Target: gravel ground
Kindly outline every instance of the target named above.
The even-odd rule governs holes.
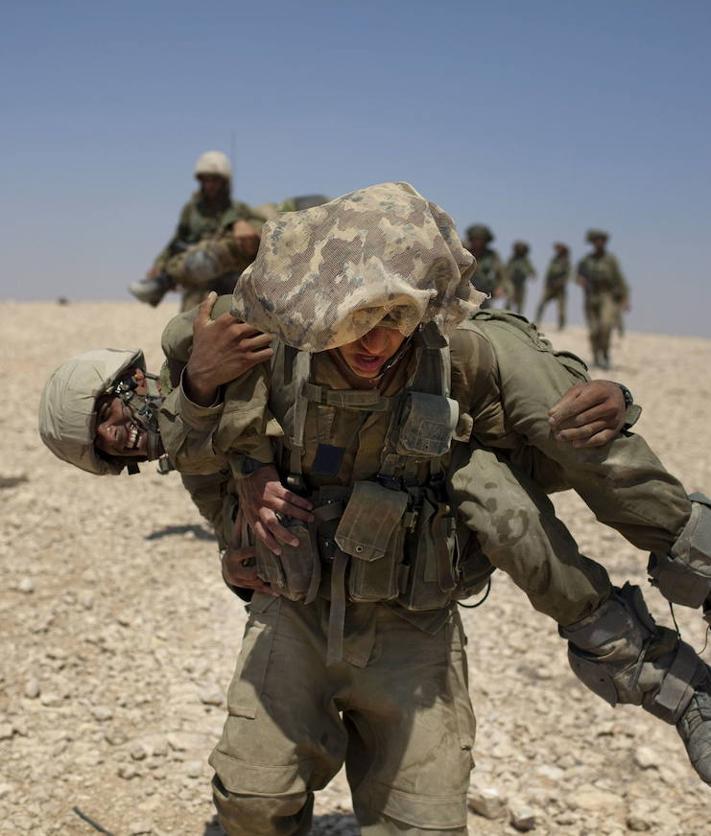
[[[220,581],[215,545],[175,474],[160,477],[150,465],[139,478],[93,479],[58,462],[42,446],[36,434],[36,411],[42,384],[54,366],[77,351],[104,346],[144,346],[153,369],[159,365],[159,331],[175,307],[152,309],[132,303],[2,303],[0,317],[5,346],[0,381],[6,407],[0,416],[0,500],[0,562],[4,580],[0,599],[0,834],[96,834],[77,810],[117,836],[144,834],[220,834],[213,818],[206,758],[222,726],[224,697],[244,624],[244,610]],[[691,771],[675,730],[630,706],[613,710],[579,686],[567,667],[564,645],[552,624],[533,610],[506,577],[497,575],[489,601],[481,609],[465,611],[472,695],[478,717],[477,766],[472,779],[470,833],[494,834],[534,828],[538,834],[619,834],[628,830],[662,834],[710,834],[710,792]],[[628,384],[645,410],[638,427],[690,491],[711,487],[707,410],[711,407],[711,340],[630,333],[614,352],[618,363],[611,376]],[[644,582],[646,557],[599,524],[575,496],[563,495],[555,503],[587,553],[605,563],[617,581]],[[358,834],[342,774],[317,798],[316,834]],[[676,614],[686,638],[698,649],[704,644],[703,622],[695,613]],[[588,356],[583,332],[572,328],[554,342]],[[668,624],[668,607],[652,590],[647,597],[656,617]]]

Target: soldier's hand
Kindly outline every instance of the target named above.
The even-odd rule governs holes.
[[[241,253],[250,258],[255,258],[259,247],[260,239],[259,233],[253,225],[244,220],[238,220],[233,224],[232,234]]]
[[[612,381],[597,380],[586,383],[575,384],[549,411],[549,422],[555,438],[560,441],[569,443],[576,448],[587,448],[604,446],[617,436],[624,424],[626,411],[625,399],[619,386]]]
[[[256,551],[252,546],[244,548],[227,548],[222,555],[222,572],[223,578],[228,585],[245,589],[252,589],[278,598],[278,593],[272,589],[269,585],[257,577],[255,562]]]
[[[276,468],[271,465],[266,465],[238,482],[241,512],[257,538],[275,554],[281,554],[280,543],[295,546],[299,546],[299,539],[282,524],[283,517],[290,517],[306,523],[313,521],[313,516],[310,512],[312,505],[308,500],[292,492],[282,485]]]
[[[204,406],[214,403],[219,387],[239,377],[254,366],[271,358],[273,353],[270,347],[272,337],[236,320],[230,313],[226,313],[213,320],[210,315],[218,295],[212,291],[200,305],[193,323],[193,341],[191,354],[185,370],[184,384],[188,398]]]

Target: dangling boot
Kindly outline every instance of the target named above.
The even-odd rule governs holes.
[[[167,292],[174,288],[173,280],[166,274],[162,273],[153,278],[146,278],[136,282],[131,283],[128,287],[129,292],[140,301],[155,307],[161,302]]]

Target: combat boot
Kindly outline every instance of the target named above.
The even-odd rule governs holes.
[[[173,289],[174,285],[173,280],[166,274],[162,273],[153,278],[146,278],[136,282],[131,283],[128,287],[129,292],[140,301],[155,307],[161,302],[166,293]]]
[[[674,631],[658,626],[647,609],[639,587],[626,585],[621,589],[614,589],[610,598],[588,617],[559,631],[569,642],[569,661],[573,671],[583,684],[614,707],[618,704],[637,704],[661,720],[677,727],[692,765],[704,782],[711,783],[711,670],[691,647],[680,639]]]
[[[693,767],[699,775],[706,783],[711,785],[711,669],[707,668],[706,682],[695,691],[683,715],[677,724],[677,730],[684,744],[690,761]]]

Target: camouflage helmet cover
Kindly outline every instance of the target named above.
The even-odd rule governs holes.
[[[232,174],[232,170],[230,162],[227,156],[222,151],[207,151],[200,156],[196,162],[194,171],[194,175],[197,179],[202,175],[207,175],[220,176],[227,180],[231,180]]]
[[[474,239],[483,239],[487,244],[493,241],[495,237],[489,227],[483,224],[474,224],[467,227],[466,232],[467,239],[471,240]]]
[[[586,234],[586,241],[589,243],[593,243],[597,239],[601,238],[605,240],[609,240],[609,234],[606,232],[600,229],[593,228],[588,230]]]
[[[39,410],[39,433],[44,444],[60,459],[90,473],[98,475],[119,474],[126,462],[113,461],[98,455],[94,446],[96,427],[96,399],[103,394],[128,371],[138,367],[145,371],[144,354],[139,350],[100,349],[83,353],[65,362],[54,371],[45,385],[41,398]]]
[[[405,182],[377,184],[348,194],[320,206],[286,214],[264,226],[257,259],[242,275],[231,306],[233,315],[261,330],[274,333],[285,343],[302,350],[318,352],[357,340],[387,317],[388,324],[409,336],[421,322],[433,321],[446,332],[472,313],[486,296],[473,288],[470,278],[477,262],[462,246],[451,218]]]

